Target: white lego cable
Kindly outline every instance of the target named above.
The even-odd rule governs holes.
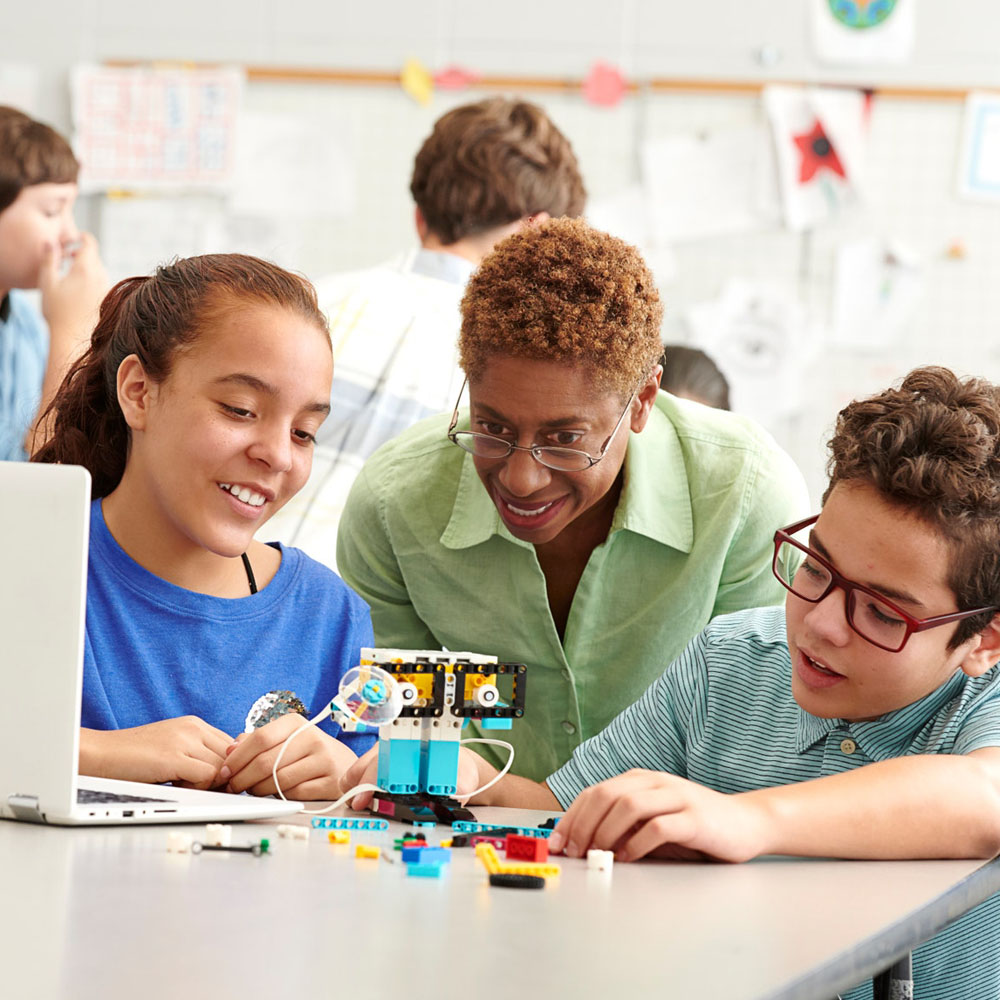
[[[333,705],[329,704],[325,709],[289,734],[283,742],[272,767],[272,776],[278,796],[284,801],[288,801],[280,786],[277,776],[278,768],[286,750],[293,739],[311,726],[314,726],[323,721],[332,713]],[[364,783],[350,790],[330,805],[318,810],[301,810],[306,815],[316,815],[328,812],[338,807],[355,795],[367,791],[377,792],[382,790],[376,785]]]
[[[460,745],[475,743],[499,746],[509,750],[508,759],[502,769],[488,782],[468,795],[460,796],[464,799],[468,800],[488,789],[503,778],[507,774],[511,767],[514,759],[515,751],[512,745],[504,741],[487,738],[470,738],[459,741]]]

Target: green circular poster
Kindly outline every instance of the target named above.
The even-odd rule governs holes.
[[[838,22],[848,27],[861,30],[873,27],[882,23],[891,16],[897,4],[897,0],[827,0],[831,14]]]

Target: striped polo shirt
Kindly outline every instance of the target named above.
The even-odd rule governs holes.
[[[716,617],[638,701],[618,715],[602,732],[580,745],[568,762],[546,781],[564,808],[585,788],[636,767],[672,773],[728,794],[819,778],[897,756],[934,753],[960,754],[1000,745],[1000,669],[995,667],[982,677],[972,679],[960,672],[921,700],[870,722],[812,717],[798,706],[791,694],[791,670],[783,608],[764,608]],[[915,995],[922,1000],[995,1000],[1000,994],[1000,896],[996,894],[914,952]],[[871,1000],[870,982],[844,995],[844,1000]]]

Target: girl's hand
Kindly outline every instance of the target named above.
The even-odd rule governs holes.
[[[206,790],[216,785],[219,768],[225,763],[226,748],[232,743],[232,737],[194,716],[184,716],[133,728],[109,731],[81,729],[79,771],[85,775],[153,783],[171,781]]]
[[[561,819],[550,839],[550,849],[581,858],[591,848],[614,851],[618,861],[629,861],[648,855],[678,859],[712,858],[732,862],[748,860],[763,851],[766,818],[751,795],[726,795],[680,777],[656,771],[632,770],[584,790]]]
[[[480,756],[462,746],[458,757],[457,790],[454,797],[462,801],[489,779],[481,778],[480,767],[489,768],[488,764]],[[379,745],[377,741],[375,745],[342,774],[339,793],[331,798],[336,798],[362,783],[377,784],[377,757]],[[373,792],[363,792],[354,797],[349,804],[353,809],[360,811],[367,809],[373,798]]]
[[[309,726],[307,731],[296,737],[282,757],[277,774],[282,794],[289,799],[313,801],[339,798],[340,778],[346,769],[357,761],[357,756],[346,745],[314,726]],[[308,724],[301,715],[291,713],[280,717],[249,734],[242,735],[223,752],[227,755],[219,772],[219,783],[228,782],[227,790],[233,792],[247,791],[255,795],[269,795],[277,792],[272,775],[273,765],[286,738],[298,728]]]

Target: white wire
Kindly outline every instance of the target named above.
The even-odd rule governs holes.
[[[460,796],[467,801],[491,787],[505,776],[511,768],[514,759],[515,751],[512,745],[502,740],[483,738],[471,738],[458,741],[461,745],[476,743],[493,745],[503,747],[509,750],[509,756],[503,768],[488,782],[468,795]]]

